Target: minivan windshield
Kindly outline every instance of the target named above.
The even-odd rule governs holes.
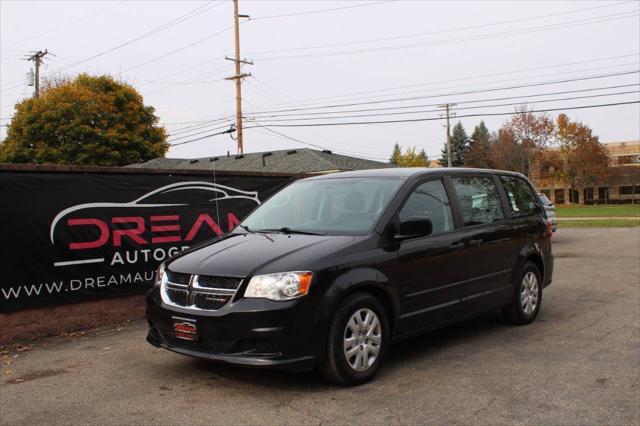
[[[306,180],[295,182],[272,197],[254,211],[241,223],[240,227],[251,232],[264,232],[268,231],[290,233],[307,233],[329,235],[356,235],[369,233],[375,224],[402,182],[401,178],[326,178],[328,179]]]

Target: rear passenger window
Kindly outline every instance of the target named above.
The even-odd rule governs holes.
[[[410,217],[423,217],[428,218],[432,221],[433,229],[433,233],[439,233],[448,231],[453,229],[453,223],[451,210],[448,197],[444,188],[442,181],[439,179],[426,182],[417,187],[407,200],[399,213],[400,221]]]
[[[504,218],[504,214],[497,188],[492,177],[458,177],[452,179],[458,197],[465,226],[493,223]]]
[[[530,215],[536,213],[538,209],[535,199],[536,196],[527,182],[520,178],[511,176],[500,176],[500,179],[505,190],[513,216],[517,217]]]

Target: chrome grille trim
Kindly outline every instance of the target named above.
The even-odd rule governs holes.
[[[198,284],[198,274],[190,275],[188,284],[175,283],[169,281],[169,277],[166,272],[162,278],[160,292],[163,303],[168,305],[191,310],[202,311],[212,311],[222,309],[232,300],[243,281],[242,279],[230,277],[222,277],[220,278],[238,280],[238,285],[236,289],[221,288],[203,287]],[[176,294],[181,294],[185,293],[186,304],[175,303],[174,299]],[[211,306],[219,301],[220,305],[214,308],[206,308],[198,306],[198,304]],[[174,295],[174,298],[170,297],[170,293]],[[190,274],[181,274],[185,276]]]

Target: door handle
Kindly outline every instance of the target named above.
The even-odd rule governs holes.
[[[471,240],[468,242],[469,246],[474,247],[482,245],[483,239],[473,239],[475,240]]]
[[[458,243],[453,243],[449,246],[451,251],[454,251],[463,249],[465,245],[464,242],[456,242]]]

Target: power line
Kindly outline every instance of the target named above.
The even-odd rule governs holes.
[[[333,99],[346,98],[345,101],[349,100],[373,98],[380,96],[396,96],[401,94],[414,93],[414,91],[410,92],[401,92],[393,94],[362,97],[358,95],[392,91],[400,89],[407,89],[444,83],[471,80],[525,72],[543,70],[541,69],[558,68],[568,66],[626,58],[631,56],[636,57],[640,55],[637,51],[636,53],[609,57],[563,63],[538,67],[527,68],[516,70],[493,73],[446,80],[441,80],[434,82],[406,85],[347,93],[346,94],[324,97],[310,98],[303,100],[267,105],[265,108],[283,106],[292,106],[295,104],[306,104],[317,101],[327,101]],[[509,81],[514,79],[488,81],[487,83],[495,83]],[[566,72],[560,73],[546,74],[546,76],[565,74]],[[536,78],[541,76],[539,75],[529,77],[519,77],[522,78]],[[584,68],[579,71],[585,71]],[[589,68],[592,70],[597,68]]]
[[[224,121],[227,121],[233,118],[235,116],[232,114],[228,114],[215,119],[213,119],[199,122],[199,124],[195,124],[179,128],[170,133],[170,136],[186,133],[217,125]]]
[[[72,20],[33,36],[14,42],[8,44],[8,46],[13,46],[24,43],[24,42],[35,39],[67,27],[87,19],[103,13],[121,4],[127,2],[120,1],[114,4],[113,4],[94,12],[84,15],[78,19]],[[2,51],[7,51],[7,49],[2,49]]]
[[[375,108],[370,108],[351,110],[329,111],[321,111],[301,113],[277,114],[250,114],[262,118],[291,117],[314,115],[331,115],[356,112],[390,111],[427,107],[431,107],[441,105],[438,103],[432,104],[423,104],[403,106],[399,106]],[[633,83],[631,84],[617,85],[575,90],[524,95],[485,99],[478,99],[466,101],[458,101],[458,104],[465,104],[482,102],[486,102],[527,98],[556,95],[588,92],[639,86],[640,83]]]
[[[224,134],[229,134],[235,132],[235,129],[232,125],[232,127],[225,131],[210,134],[194,139],[186,141],[173,144],[171,144],[171,147],[178,146],[194,142],[205,139],[211,137]]]
[[[323,150],[329,150],[329,151],[344,155],[348,155],[350,154],[341,153],[340,150],[332,149],[322,146],[304,141],[274,130],[268,127],[263,125],[258,126],[274,134],[284,138],[290,140],[300,143],[304,145]],[[363,154],[355,151],[351,151],[352,154],[360,155],[362,158],[375,160],[376,161],[383,159],[382,157],[373,157],[368,154]],[[348,150],[343,152],[349,152]]]
[[[416,96],[384,100],[380,100],[327,105],[322,106],[293,108],[288,109],[270,110],[259,111],[255,113],[287,112],[338,108],[352,106],[389,103],[396,102],[403,102],[412,100],[433,98],[438,97],[482,93],[506,90],[510,90],[529,87],[534,87],[557,84],[572,82],[582,81],[626,75],[637,74],[640,70],[636,70],[605,74],[585,76],[567,79],[532,83],[517,85],[490,88],[479,90],[475,90],[424,96]]]
[[[257,17],[252,19],[253,21],[264,20],[279,18],[297,16],[307,15],[314,14],[323,13],[341,10],[357,8],[366,7],[392,2],[397,0],[385,0],[376,2],[357,5],[353,5],[337,7],[334,8],[320,9],[308,11],[290,13],[284,14],[272,15]]]
[[[167,78],[172,77],[176,75],[181,74],[187,71],[198,68],[211,63],[221,61],[221,58],[214,58],[186,68],[183,68],[179,70],[163,76],[156,80],[161,81]],[[223,67],[216,68],[209,72],[216,72],[223,69],[227,69],[227,65]]]
[[[296,124],[264,124],[256,123],[252,126],[245,127],[245,129],[249,129],[273,127],[315,127],[338,126],[359,125],[382,124],[404,123],[413,122],[422,122],[442,120],[442,117],[431,117],[429,118],[411,119],[380,121],[352,122],[326,123]],[[636,104],[640,104],[640,101],[624,102],[601,104],[544,109],[532,110],[527,111],[532,113],[549,112],[595,108]],[[482,113],[461,115],[457,116],[458,118],[473,117],[498,116],[506,116],[518,114],[520,112]],[[175,144],[172,144],[172,146],[182,145],[202,140],[223,133],[213,133]]]
[[[228,31],[234,27],[232,26],[228,26],[217,32],[211,34],[200,39],[164,54],[154,58],[150,60],[127,69],[119,73],[120,74],[126,73],[137,69],[158,61],[167,57],[183,51],[187,49],[211,39]]]
[[[440,111],[440,109],[433,109],[429,110],[419,110],[411,111],[391,112],[364,114],[348,115],[325,117],[293,118],[272,119],[267,116],[262,118],[266,118],[273,122],[280,122],[303,121],[329,119],[338,119],[355,118],[379,116],[405,115],[408,114],[420,114]],[[634,90],[636,91],[626,91],[593,95],[569,97],[550,99],[546,99],[535,101],[533,103],[542,103],[594,98],[599,98],[609,96],[616,96],[636,93],[640,93],[640,91]],[[520,102],[496,104],[494,105],[483,105],[457,108],[457,110],[463,110],[487,108],[492,108],[508,106],[515,106],[527,103],[526,97],[522,97],[525,99]],[[531,95],[531,97],[538,96],[543,96],[541,95]],[[447,105],[458,105],[456,104],[444,104]],[[437,106],[441,105],[433,105]]]
[[[384,124],[418,122],[441,120],[440,116],[433,118],[427,118],[407,119],[397,120],[375,121],[353,122],[319,123],[297,124],[273,124],[267,123],[266,126],[273,127],[319,127],[334,126],[357,125]],[[533,110],[527,112],[547,112],[595,108],[635,104],[640,103],[640,101],[631,101],[627,102],[623,102],[591,105],[556,108]],[[497,113],[482,113],[461,115],[457,116],[458,118],[471,117],[498,116],[504,116],[518,114],[518,112],[501,112]]]
[[[174,141],[183,139],[188,138],[202,134],[208,133],[212,131],[218,130],[223,128],[227,128],[230,126],[227,124],[223,125],[225,126],[220,126],[213,129],[210,129],[194,133],[188,135],[180,136],[173,138],[168,141],[170,143]],[[175,135],[170,135],[173,136]]]
[[[223,4],[222,1],[215,5],[211,5],[215,1],[211,1],[194,9],[178,17],[173,19],[142,34],[113,47],[61,69],[58,72],[68,68],[76,66],[87,62],[110,53],[136,42],[158,33],[178,24],[193,18],[205,12],[213,9]]]
[[[454,32],[490,27],[494,27],[498,25],[503,25],[564,15],[579,13],[592,10],[619,6],[626,4],[633,3],[633,1],[626,1],[617,3],[562,12],[515,19],[484,24],[461,27],[451,28],[442,30],[419,33],[363,40],[347,42],[292,48],[250,52],[251,55],[257,55],[296,51],[307,51],[313,49],[319,49],[361,44],[410,38]]]
[[[313,58],[346,55],[413,48],[454,44],[470,41],[474,41],[505,37],[573,27],[630,18],[639,16],[638,12],[626,12],[598,18],[590,18],[532,27],[506,31],[487,33],[478,35],[426,42],[370,48],[346,50],[322,53],[306,53],[294,55],[269,56],[261,57],[257,55],[262,61],[268,61],[288,59]]]

